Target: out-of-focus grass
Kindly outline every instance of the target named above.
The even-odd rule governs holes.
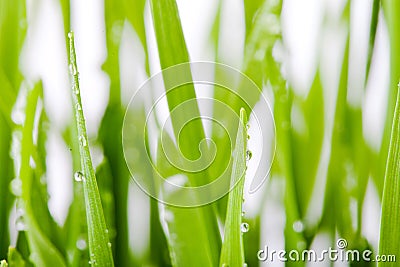
[[[63,227],[57,225],[49,211],[47,189],[43,181],[47,179],[46,152],[48,121],[41,82],[20,87],[24,77],[19,72],[20,56],[26,30],[31,22],[26,20],[25,1],[2,0],[0,6],[0,188],[12,188],[13,194],[5,189],[0,200],[0,258],[6,258],[9,266],[87,266],[89,261],[100,266],[112,265],[113,260],[116,266],[214,266],[226,264],[232,267],[241,266],[246,262],[251,266],[259,265],[256,255],[266,241],[261,238],[263,223],[260,212],[246,219],[251,225],[250,233],[240,234],[242,179],[227,197],[214,204],[193,208],[181,208],[169,206],[150,198],[149,243],[141,255],[130,247],[129,234],[137,230],[128,224],[128,216],[143,216],[139,214],[128,214],[129,173],[124,160],[121,135],[125,109],[121,96],[121,58],[122,30],[125,25],[132,26],[145,53],[143,72],[150,76],[149,47],[149,27],[154,27],[160,64],[162,69],[190,60],[176,0],[149,1],[153,24],[145,24],[145,0],[104,1],[104,14],[107,57],[103,67],[110,79],[109,101],[95,143],[103,149],[103,162],[94,170],[89,159],[88,138],[81,124],[84,120],[80,100],[74,106],[77,117],[62,134],[71,151],[73,162],[71,170],[83,170],[87,182],[73,184],[74,197]],[[371,16],[366,63],[357,70],[357,75],[365,75],[364,88],[368,84],[374,60],[374,54],[380,15],[385,20],[390,38],[391,80],[385,130],[379,157],[373,153],[364,137],[363,123],[364,107],[350,105],[348,98],[354,88],[348,85],[356,77],[350,75],[351,44],[360,40],[352,40],[352,32],[347,32],[338,84],[337,98],[335,103],[333,129],[329,132],[327,103],[322,64],[318,63],[313,82],[306,96],[299,95],[278,53],[286,47],[282,35],[281,14],[283,1],[258,0],[243,0],[244,45],[242,70],[261,90],[249,92],[245,82],[240,79],[233,91],[240,95],[246,95],[246,102],[228,90],[214,90],[214,99],[226,103],[237,113],[243,107],[249,115],[265,89],[273,100],[273,113],[276,125],[277,149],[270,179],[280,179],[285,187],[283,202],[286,219],[283,232],[286,250],[310,248],[319,232],[328,232],[333,243],[337,235],[347,239],[350,248],[361,250],[371,247],[363,234],[363,208],[367,185],[372,174],[379,195],[383,193],[380,246],[380,254],[394,254],[398,252],[398,140],[398,107],[394,113],[400,73],[399,53],[400,33],[398,19],[400,4],[395,0],[373,0],[371,7]],[[191,160],[201,156],[197,146],[206,136],[201,120],[196,120],[179,134],[179,130],[185,114],[173,113],[172,120],[174,134],[179,146],[168,136],[163,148],[159,137],[156,160],[157,166],[165,176],[187,175],[190,186],[204,184],[221,172],[232,157],[230,142],[236,143],[232,173],[244,168],[245,129],[237,126],[233,117],[239,114],[224,114],[217,104],[214,109],[215,117],[228,122],[229,132],[238,133],[240,138],[229,140],[226,136],[220,135],[217,127],[212,128],[212,138],[219,150],[210,169],[194,174],[180,171],[169,163],[163,149],[167,149],[168,154],[178,156],[180,151]],[[312,224],[306,220],[317,182],[321,177],[323,143],[326,137],[330,138],[330,150],[323,206],[319,221]],[[170,112],[186,100],[196,99],[194,86],[190,84],[166,95]],[[144,103],[133,110],[136,129],[131,136],[139,142],[156,142],[143,132],[137,130],[145,128],[146,112]],[[220,50],[221,10],[226,3],[220,0],[211,34],[216,61],[224,63],[218,54]],[[341,18],[324,23],[340,24],[346,31],[350,31],[351,4],[349,0],[342,11]],[[72,11],[68,0],[60,0],[65,35],[70,31]],[[140,161],[134,171],[151,180],[157,173]],[[198,105],[193,105],[186,111],[195,117],[200,114]],[[10,232],[18,230],[15,247],[10,247]],[[10,222],[10,210],[15,202],[17,222]],[[25,103],[24,109],[19,109],[14,105],[18,95]],[[215,80],[223,79],[227,73],[216,71]],[[289,262],[285,266],[305,266],[304,262]],[[108,245],[106,229],[108,228],[112,247]],[[98,179],[99,191],[95,184],[95,170]],[[225,238],[221,251],[222,230]],[[147,151],[138,151],[143,157]],[[267,220],[275,216],[269,213]],[[15,223],[17,229],[8,226]],[[72,80],[77,84],[77,75]],[[356,201],[355,213],[352,205]]]

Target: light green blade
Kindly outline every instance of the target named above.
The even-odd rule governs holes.
[[[379,253],[381,255],[395,255],[397,260],[400,258],[400,177],[400,93],[398,89],[397,96],[397,102],[393,119],[391,137],[390,139],[389,152],[387,159],[382,205]],[[377,266],[399,266],[399,262],[386,262],[384,263],[380,262]]]
[[[80,93],[78,73],[74,43],[74,37],[72,31],[68,35],[70,42],[70,66],[72,81],[73,106],[78,132],[79,148],[81,159],[81,165],[84,171],[75,174],[75,179],[82,181],[83,185],[88,227],[88,232],[90,259],[90,263],[93,265],[104,266],[114,266],[111,248],[111,243],[109,242],[108,233],[103,212],[101,201],[89,148],[86,128],[86,124],[82,108]]]
[[[239,267],[244,266],[245,262],[244,256],[243,237],[243,232],[247,232],[248,228],[248,223],[242,223],[242,212],[243,194],[246,168],[247,136],[247,117],[245,109],[240,109],[240,122],[239,122],[235,148],[233,156],[233,164],[231,178],[231,184],[235,186],[229,194],[228,198],[227,213],[225,223],[224,239],[221,252],[220,261],[220,266],[224,267],[229,266],[237,266]]]

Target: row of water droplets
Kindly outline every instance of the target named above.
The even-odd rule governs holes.
[[[240,226],[240,231],[242,234],[247,233],[250,229],[250,227],[248,223],[246,222],[242,222]],[[251,160],[252,156],[252,152],[248,149],[246,151],[246,171],[247,169],[247,163]],[[243,209],[243,205],[242,208],[241,214],[242,218],[245,216],[245,212]],[[248,131],[250,127],[250,124],[247,124],[246,127],[246,131]],[[243,267],[247,267],[248,266],[247,263],[243,263]],[[229,267],[229,265],[225,264],[221,265],[224,267]],[[250,139],[250,135],[247,134],[247,138],[248,140]],[[245,201],[244,197],[243,199],[243,203]]]
[[[241,233],[247,233],[250,229],[250,227],[248,223],[244,222],[242,222],[240,228]],[[246,151],[246,171],[247,169],[247,165],[248,161],[250,161],[252,157],[252,153],[248,148]],[[250,124],[247,124],[246,127],[246,133],[249,130],[250,126]],[[245,212],[242,206],[242,210],[241,214],[243,218],[245,214]],[[247,134],[247,138],[248,140],[250,139],[250,135]],[[243,203],[245,201],[244,197],[243,199]],[[247,264],[246,265],[247,267]]]

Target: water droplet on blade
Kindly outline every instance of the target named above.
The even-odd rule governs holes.
[[[79,172],[75,172],[74,177],[75,181],[80,182],[84,180],[84,176],[82,172],[78,171]]]
[[[87,243],[85,239],[81,238],[79,238],[76,242],[76,247],[80,250],[85,250],[87,247]]]
[[[242,223],[240,227],[241,232],[243,233],[247,233],[249,230],[249,224],[247,223]]]
[[[111,249],[112,245],[111,242],[109,242],[107,243],[108,247],[110,247]]]
[[[87,147],[87,142],[86,138],[82,135],[79,137],[79,141],[81,145],[85,147],[86,145]]]
[[[17,177],[12,180],[10,184],[10,189],[13,194],[18,197],[20,197],[22,194],[22,183],[21,179]]]
[[[252,156],[252,152],[249,150],[247,150],[246,153],[246,159],[247,161],[251,160]]]
[[[296,220],[293,224],[293,230],[298,233],[302,232],[304,229],[304,225],[299,219],[297,222]]]

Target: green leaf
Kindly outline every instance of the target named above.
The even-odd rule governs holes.
[[[247,123],[247,117],[245,109],[240,109],[240,122],[239,122],[235,148],[233,156],[233,164],[231,178],[231,185],[235,185],[229,194],[228,199],[227,213],[225,223],[224,239],[221,252],[220,261],[220,266],[244,266],[245,261],[244,257],[243,236],[241,227],[248,227],[242,224],[242,213],[243,193],[246,169],[247,135],[247,131],[246,127]]]
[[[21,255],[16,248],[12,247],[9,247],[8,253],[8,257],[9,266],[12,267],[25,267],[25,261]]]
[[[218,266],[219,251],[215,251],[217,248],[215,243],[209,239],[210,226],[208,225],[204,214],[209,211],[209,206],[198,207],[194,208],[183,208],[171,206],[159,203],[160,217],[161,221],[167,240],[170,252],[171,262],[173,266]],[[179,170],[172,166],[163,151],[163,149],[167,150],[170,160],[172,155],[178,155],[177,149],[174,144],[171,138],[166,134],[163,138],[163,144],[159,139],[159,146],[157,152],[157,170],[167,179],[176,175],[182,175]],[[182,197],[182,193],[178,190],[169,197]],[[186,197],[194,197],[192,196],[183,196]]]
[[[33,172],[30,166],[30,160],[34,150],[33,138],[34,128],[34,122],[39,96],[41,93],[41,82],[28,92],[27,103],[25,111],[26,116],[22,130],[21,153],[21,165],[19,175],[22,184],[21,191],[21,208],[24,212],[23,219],[27,229],[26,234],[30,252],[30,259],[36,266],[65,266],[64,260],[61,254],[54,246],[40,228],[40,218],[36,218],[34,205],[37,203],[32,203],[32,186],[34,182]]]
[[[392,128],[388,155],[387,160],[382,205],[379,250],[379,255],[396,255],[397,260],[400,256],[399,252],[400,250],[400,87],[397,93],[397,101],[395,111],[393,118]],[[377,266],[398,266],[398,263],[394,262],[390,263],[384,263],[380,262]]]
[[[202,207],[185,209],[169,207],[164,208],[170,209],[176,219],[174,224],[168,224],[168,229],[164,227],[171,251],[171,260],[175,266],[188,266],[189,263],[193,264],[193,257],[190,257],[195,251],[204,253],[203,257],[197,256],[198,261],[195,266],[215,266],[218,262],[220,247],[220,238],[214,205],[209,205]],[[176,90],[170,90],[166,96],[170,112],[179,107],[179,112],[174,112],[171,116],[172,124],[176,140],[178,140],[178,146],[183,156],[190,160],[196,160],[200,158],[202,153],[197,149],[193,149],[193,144],[199,144],[205,139],[205,135],[202,123],[200,119],[191,120],[186,126],[187,118],[199,118],[200,114],[196,98],[194,86],[191,82],[180,87]],[[175,0],[169,0],[163,1],[154,0],[150,1],[153,20],[161,67],[165,69],[172,66],[189,61],[189,56],[184,37],[177,7]],[[211,178],[207,170],[196,173],[180,173],[183,175],[187,175],[190,186],[199,186],[209,182]],[[202,236],[196,243],[189,240],[190,233],[195,233]],[[164,83],[166,88],[170,88],[171,79],[175,77],[168,77],[164,76]],[[192,101],[190,105],[186,105],[178,106],[187,101]],[[188,226],[187,221],[193,221],[194,217],[196,222]],[[191,77],[189,68],[184,74]],[[171,233],[175,233],[176,238],[171,238]],[[181,132],[180,127],[185,125]],[[191,196],[192,198],[201,196]]]
[[[291,112],[301,117],[292,118],[292,125],[299,123],[298,129],[294,128],[291,132],[291,138],[293,158],[293,172],[296,189],[297,200],[301,218],[303,218],[306,212],[312,195],[321,153],[324,134],[324,107],[323,90],[319,73],[317,73],[307,98],[304,100],[300,97],[294,96]],[[293,110],[296,106],[298,109]]]
[[[11,118],[11,113],[22,79],[19,69],[19,58],[26,32],[26,1],[22,0],[4,0],[0,2],[0,98],[0,160],[1,164],[0,173],[0,188],[9,188],[9,184],[14,176],[12,165],[13,163],[9,154],[11,142],[11,135],[14,125]],[[9,244],[9,236],[8,223],[10,210],[14,199],[9,190],[3,190],[2,197],[0,203],[0,259],[6,256]]]
[[[108,233],[102,208],[101,201],[89,148],[86,128],[86,124],[82,108],[82,104],[80,94],[79,81],[74,42],[74,36],[71,31],[68,35],[70,42],[70,66],[72,82],[73,107],[78,131],[79,149],[81,157],[81,165],[83,169],[82,173],[79,172],[75,174],[77,180],[82,180],[84,192],[88,227],[88,232],[90,259],[90,263],[94,265],[105,266],[114,266],[111,248],[111,243],[109,242]]]
[[[370,26],[369,39],[368,51],[367,58],[366,70],[365,81],[365,85],[367,82],[369,77],[371,64],[372,60],[373,52],[375,45],[375,41],[376,37],[379,14],[381,4],[381,0],[373,0],[373,4],[371,18]]]
[[[400,1],[392,0],[385,0],[382,1],[385,18],[389,34],[390,42],[390,83],[385,125],[377,169],[375,175],[375,182],[378,188],[378,192],[381,193],[383,188],[383,179],[386,168],[387,156],[389,151],[390,135],[396,101],[396,91],[398,82],[400,75],[400,24],[398,19],[400,15]]]

